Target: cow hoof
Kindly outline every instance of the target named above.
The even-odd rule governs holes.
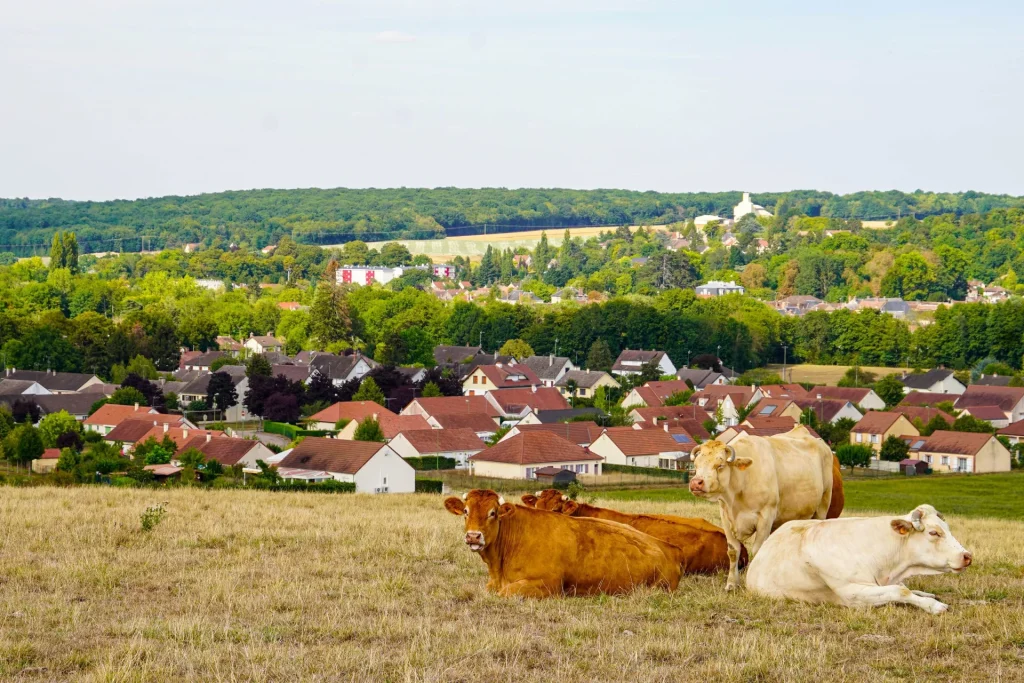
[[[728,582],[725,589],[728,592],[737,591],[739,587],[736,583]]]
[[[934,615],[939,615],[945,613],[950,607],[946,604],[942,603],[938,601],[934,601],[934,602],[928,605],[926,609],[930,613]]]

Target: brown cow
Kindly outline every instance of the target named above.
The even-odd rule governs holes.
[[[841,470],[841,466],[837,457],[833,454],[833,469],[832,496],[829,508],[826,515],[826,519],[839,518],[844,508],[845,500]]]
[[[723,529],[701,518],[687,518],[669,515],[629,514],[574,501],[555,489],[548,489],[533,495],[523,495],[522,499],[525,505],[576,517],[604,519],[627,525],[683,550],[687,560],[682,567],[684,573],[710,573],[729,568],[728,545]],[[746,552],[741,556],[741,565],[746,565]]]
[[[544,597],[563,595],[590,595],[627,592],[638,586],[655,586],[674,590],[678,585],[681,566],[685,559],[681,550],[624,525],[595,519],[580,519],[506,503],[497,493],[489,490],[472,490],[461,498],[452,497],[445,499],[445,508],[452,514],[465,516],[465,542],[473,552],[477,552],[488,567],[489,577],[487,588],[503,596]]]

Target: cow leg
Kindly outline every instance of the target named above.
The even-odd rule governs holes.
[[[770,517],[762,513],[758,515],[758,519],[753,539],[748,547],[749,555],[748,562],[753,560],[755,556],[769,536],[771,532],[774,521],[774,516]]]
[[[915,590],[910,591],[915,595],[925,598],[932,598],[932,599],[936,598],[936,595],[931,593]]]
[[[738,562],[742,548],[742,544],[735,535],[731,524],[724,524],[723,527],[726,537],[727,543],[727,552],[729,560],[729,572],[726,587],[726,591],[731,591],[738,588]],[[748,554],[748,562],[750,557]]]
[[[941,614],[949,609],[947,605],[931,597],[919,595],[902,585],[892,585],[884,586],[857,584],[847,584],[841,587],[833,589],[846,605],[857,607],[872,607],[896,603],[910,604],[934,615]]]
[[[827,514],[831,504],[832,494],[832,490],[830,486],[824,493],[814,514],[814,519],[823,520],[827,518]]]
[[[511,597],[516,596],[528,598],[540,598],[551,597],[551,592],[543,580],[531,580],[523,579],[502,586],[498,591],[499,595],[506,597]]]

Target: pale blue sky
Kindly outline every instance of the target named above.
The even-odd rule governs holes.
[[[8,0],[0,21],[0,196],[108,199],[266,187],[406,186],[611,187],[662,191],[819,189],[846,192],[867,189],[975,190],[1024,194],[1024,41],[1021,2],[704,2],[624,0],[518,0],[514,2],[443,0],[142,1],[119,0]]]

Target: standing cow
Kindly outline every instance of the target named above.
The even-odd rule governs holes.
[[[558,490],[549,489],[521,496],[524,505],[572,516],[607,520],[624,524],[683,550],[686,557],[683,573],[711,573],[729,568],[728,545],[723,529],[701,518],[686,518],[668,515],[629,514],[572,500]],[[740,560],[741,565],[745,564],[746,558],[744,550]]]
[[[825,519],[830,507],[833,483],[833,454],[825,443],[812,435],[805,427],[799,425],[789,432],[765,438],[742,433],[728,445],[716,440],[704,443],[693,451],[695,473],[688,486],[695,496],[719,502],[723,528],[728,539],[730,566],[726,589],[733,590],[738,586],[738,564],[741,546],[745,544],[751,561],[773,530],[788,521],[806,519]]]
[[[907,516],[798,521],[787,523],[769,538],[748,568],[747,587],[754,593],[815,603],[826,602],[855,607],[870,607],[893,603],[908,603],[935,615],[946,612],[949,606],[937,600],[933,594],[908,589],[903,583],[907,577],[951,572],[962,573],[972,562],[972,556],[955,538],[941,515],[931,505],[921,505]]]
[[[504,596],[543,597],[566,595],[590,595],[627,592],[639,586],[656,586],[676,590],[685,558],[682,550],[622,524],[594,519],[578,519],[560,514],[507,504],[494,490],[472,490],[461,498],[451,497],[445,500],[445,507],[450,513],[465,517],[465,542],[472,551],[478,553],[488,567],[489,577],[487,588]]]

